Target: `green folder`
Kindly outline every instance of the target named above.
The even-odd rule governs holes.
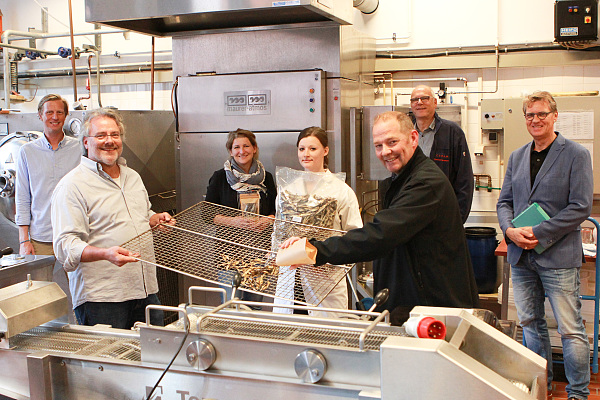
[[[536,226],[542,222],[551,219],[546,213],[535,201],[516,217],[512,221],[513,225],[518,228],[528,226]],[[545,249],[540,243],[534,249],[536,253],[541,254]]]

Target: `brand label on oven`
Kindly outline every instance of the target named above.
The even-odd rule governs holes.
[[[267,115],[271,114],[271,90],[257,90],[255,91],[246,91],[224,92],[225,107],[225,111],[224,115]]]

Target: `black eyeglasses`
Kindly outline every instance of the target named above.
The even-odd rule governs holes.
[[[418,103],[419,101],[419,100],[423,103],[424,103],[428,102],[431,98],[431,96],[423,96],[419,97],[411,98],[410,101],[412,103]]]
[[[526,120],[531,121],[537,116],[540,120],[544,120],[547,116],[553,113],[554,112],[538,112],[536,113],[525,113],[524,115]]]

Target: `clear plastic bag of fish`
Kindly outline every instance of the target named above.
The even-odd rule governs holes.
[[[276,180],[278,192],[276,207],[276,219],[273,237],[273,250],[277,251],[281,243],[291,236],[312,237],[310,228],[302,226],[306,225],[326,228],[333,228],[337,212],[338,203],[333,193],[328,197],[329,183],[333,176],[344,181],[345,173],[333,174],[329,172],[318,173],[291,169],[286,167],[278,167],[276,171]],[[291,221],[299,224],[289,224],[281,221]]]

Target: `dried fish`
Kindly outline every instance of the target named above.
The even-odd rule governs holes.
[[[222,255],[223,262],[218,264],[218,268],[226,270],[236,270],[241,274],[242,278],[241,287],[257,291],[264,291],[270,286],[271,282],[270,280],[277,280],[277,276],[279,272],[279,268],[270,260],[265,260],[257,258],[246,261],[242,259],[234,259],[227,255]]]
[[[276,220],[274,227],[274,240],[272,244],[272,249],[278,249],[279,244],[291,236],[308,237],[314,237],[316,229],[311,228],[310,226],[326,228],[333,228],[337,210],[337,199],[330,197],[324,197],[316,195],[300,194],[295,194],[285,190],[280,190],[278,197],[278,220]],[[303,225],[287,223],[288,221],[301,223]]]

